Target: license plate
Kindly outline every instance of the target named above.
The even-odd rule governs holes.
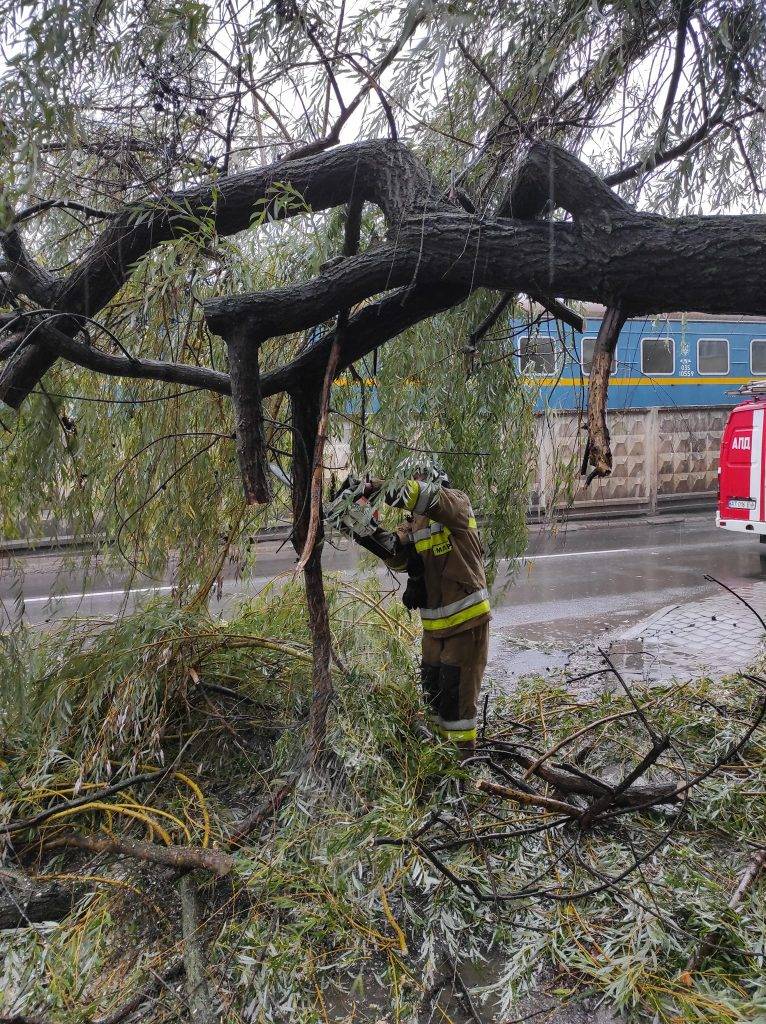
[[[742,499],[735,498],[728,500],[728,507],[734,509],[743,509],[754,510],[756,507],[756,501],[750,498]]]

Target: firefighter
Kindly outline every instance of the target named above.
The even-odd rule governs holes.
[[[475,746],[478,697],[488,652],[490,606],[483,561],[484,550],[469,496],[451,487],[445,472],[432,461],[418,462],[403,486],[383,494],[386,503],[411,513],[393,536],[377,526],[377,535],[393,551],[382,556],[391,569],[408,572],[408,583],[402,599],[408,608],[419,608],[423,625],[421,675],[425,706],[432,725],[441,736],[457,745],[463,759],[471,755]],[[361,487],[361,503],[381,492],[383,481],[370,480]]]

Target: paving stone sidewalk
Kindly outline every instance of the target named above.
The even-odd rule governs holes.
[[[722,588],[719,594],[693,602],[665,607],[609,643],[609,652],[618,668],[631,678],[649,685],[663,683],[673,678],[685,679],[705,674],[717,677],[744,670],[755,662],[763,651],[764,629],[755,612],[766,620],[766,582],[757,581],[732,587],[743,601]],[[752,606],[751,610],[742,601]]]

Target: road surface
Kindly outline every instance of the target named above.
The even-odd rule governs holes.
[[[503,563],[494,589],[495,631],[510,632],[528,640],[570,641],[634,623],[659,608],[712,594],[717,588],[702,577],[710,573],[735,587],[762,578],[757,538],[715,529],[710,513],[570,525],[553,533],[537,528],[531,532],[526,556],[514,563]],[[7,621],[23,613],[28,622],[40,624],[69,615],[107,616],[157,593],[171,593],[169,581],[138,578],[127,584],[127,575],[107,574],[96,565],[85,577],[79,565],[65,569],[59,554],[43,553],[0,562],[0,600]],[[256,592],[276,574],[290,569],[295,558],[289,545],[267,539],[259,545],[256,576],[247,581],[225,580],[222,601],[213,601],[210,608],[225,611],[226,605],[239,594]],[[360,572],[353,549],[341,552],[329,550],[325,559],[327,568],[354,575]]]

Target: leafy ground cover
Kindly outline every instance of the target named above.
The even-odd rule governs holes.
[[[5,843],[4,899],[13,901],[14,886],[57,887],[66,907],[56,921],[23,921],[0,932],[0,1005],[7,1019],[61,1022],[172,1021],[206,1013],[226,1021],[505,1021],[524,1019],[525,997],[535,994],[534,1018],[545,1020],[551,1007],[586,994],[638,1022],[753,1021],[766,1014],[763,968],[766,932],[756,870],[735,906],[728,906],[766,836],[764,734],[757,721],[764,695],[758,677],[684,683],[633,695],[611,690],[595,697],[543,677],[488,703],[477,761],[462,770],[447,747],[424,739],[418,725],[415,626],[403,610],[384,602],[374,585],[335,581],[329,591],[337,665],[326,756],[307,765],[303,729],[310,699],[310,652],[302,590],[294,584],[268,589],[223,620],[161,601],[116,622],[72,623],[50,632],[18,631],[0,647],[3,715],[1,826]],[[724,760],[722,766],[676,801],[586,822],[538,803],[524,804],[478,789],[481,779],[582,809],[589,805],[519,766],[541,758],[613,787],[651,748],[647,724],[670,743],[642,777],[645,784],[679,784]],[[195,870],[76,845],[83,840],[132,840],[168,850],[204,850],[223,858],[220,872]],[[183,879],[192,879],[200,917],[191,932],[183,908]],[[205,984],[203,994],[189,990],[189,950],[196,946]],[[105,789],[138,774],[146,780],[103,796]]]

